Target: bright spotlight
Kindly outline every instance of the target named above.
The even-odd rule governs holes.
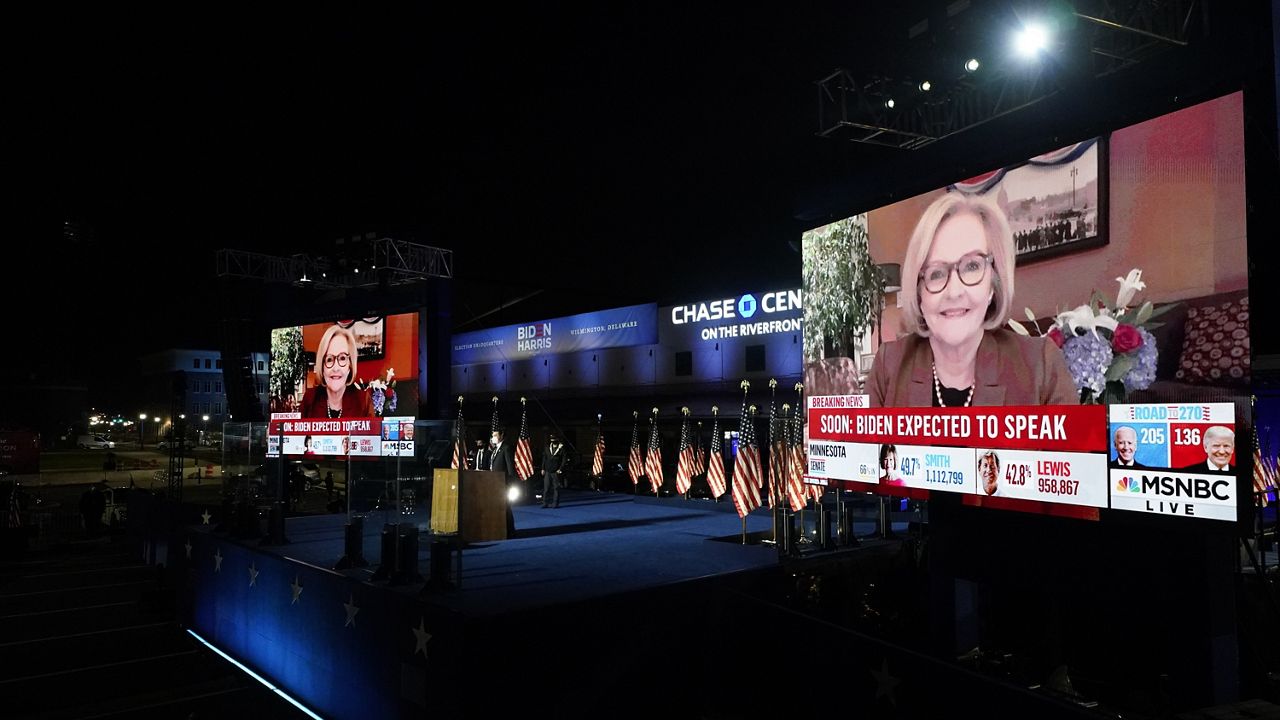
[[[890,98],[884,102],[886,108],[892,109],[895,107],[895,103],[894,99]]]
[[[1048,43],[1048,37],[1044,28],[1036,24],[1027,24],[1015,37],[1014,41],[1016,52],[1025,57],[1032,57],[1047,47]]]
[[[931,90],[931,85],[930,81],[926,80],[919,84],[919,90],[923,92],[927,92]]]
[[[967,72],[976,72],[980,67],[980,61],[976,58],[971,58],[965,63],[964,67]]]
[[[507,495],[509,502],[516,502],[520,499],[521,493],[520,488],[515,486],[511,486],[508,490]]]

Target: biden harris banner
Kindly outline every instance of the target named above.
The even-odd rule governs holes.
[[[541,355],[570,353],[587,350],[657,344],[657,304],[649,303],[569,316],[531,323],[507,326],[459,334],[452,337],[452,365],[478,364],[526,359]]]

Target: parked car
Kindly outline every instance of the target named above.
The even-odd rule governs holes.
[[[85,434],[78,437],[77,442],[77,446],[82,449],[105,449],[107,450],[115,448],[115,443],[106,436],[98,434]]]

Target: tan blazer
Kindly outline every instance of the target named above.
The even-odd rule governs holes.
[[[975,386],[971,405],[976,406],[1079,404],[1079,391],[1075,386],[1061,350],[1046,337],[1025,337],[1006,328],[985,332],[976,357]],[[927,338],[912,334],[881,345],[865,385],[872,407],[931,407],[934,400],[932,352]]]

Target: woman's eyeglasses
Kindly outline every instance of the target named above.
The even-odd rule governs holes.
[[[992,262],[991,254],[974,252],[965,255],[955,262],[936,262],[925,265],[919,277],[926,290],[933,294],[941,293],[947,286],[954,270],[961,283],[967,286],[975,286],[984,279],[987,268]]]
[[[336,362],[339,367],[347,367],[350,360],[350,355],[346,353],[343,353],[336,356],[330,355],[326,355],[324,359],[324,368],[332,368]]]

